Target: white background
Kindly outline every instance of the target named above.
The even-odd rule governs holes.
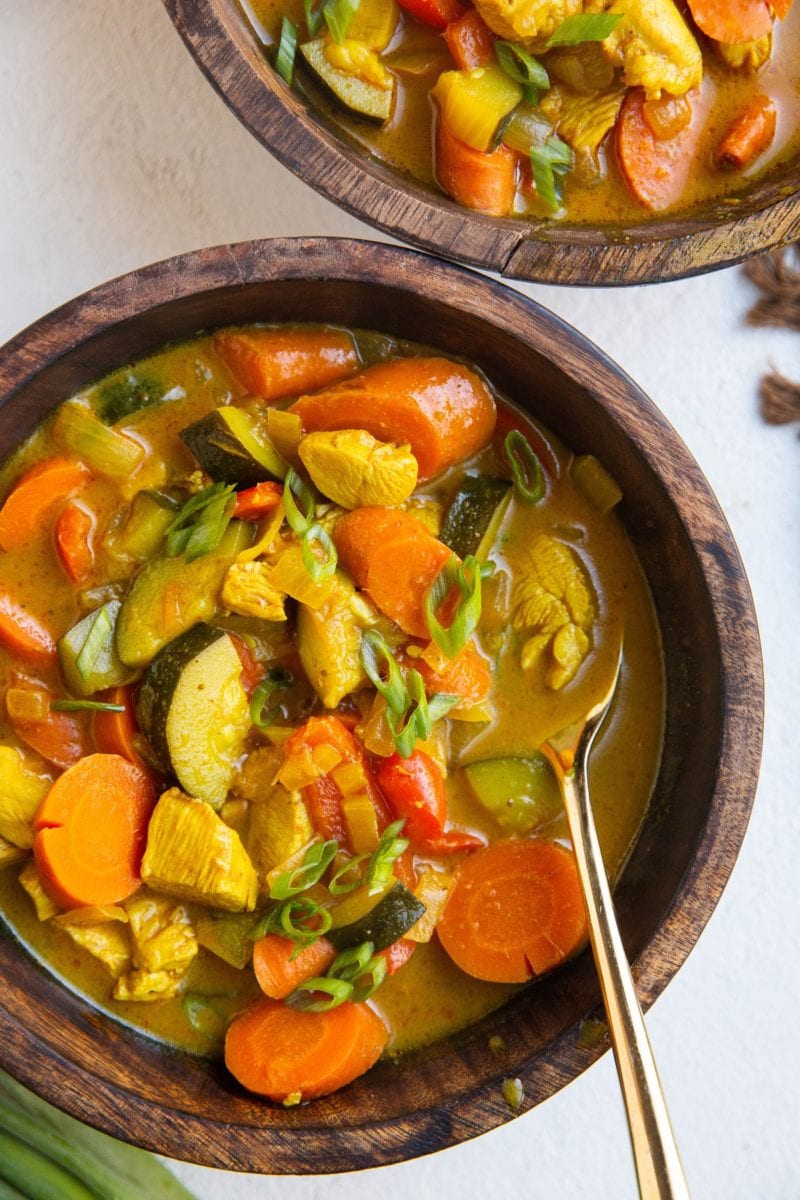
[[[757,380],[769,361],[800,378],[797,334],[745,329],[742,318],[754,296],[740,272],[735,269],[680,283],[616,292],[519,286],[589,335],[632,374],[666,413],[701,463],[729,518],[749,572],[760,616],[768,684],[768,714],[764,764],[754,817],[738,866],[707,932],[648,1020],[695,1200],[796,1200],[800,1195],[800,956],[797,753],[800,488],[797,439],[791,430],[766,428],[756,415]],[[134,267],[201,246],[260,237],[311,234],[377,236],[312,192],[268,156],[228,111],[194,66],[158,0],[0,0],[0,342],[73,295]],[[175,1169],[200,1199],[361,1200],[414,1193],[415,1200],[481,1200],[494,1196],[579,1200],[623,1200],[636,1194],[612,1059],[608,1055],[579,1080],[529,1115],[466,1145],[405,1165],[346,1176],[281,1179],[240,1176],[181,1165]]]

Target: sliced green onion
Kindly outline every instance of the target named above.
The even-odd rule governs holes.
[[[250,702],[250,717],[253,724],[261,730],[271,725],[280,714],[280,706],[276,705],[264,711],[267,702],[275,690],[288,688],[294,682],[291,673],[281,668],[273,668],[268,671],[266,678],[256,687]]]
[[[550,88],[549,74],[539,61],[531,56],[522,45],[498,39],[495,43],[495,53],[499,64],[507,75],[522,86],[525,99],[533,106],[537,106],[540,92]]]
[[[336,570],[338,559],[335,547],[327,531],[318,523],[314,521],[315,497],[311,489],[291,467],[285,479],[283,502],[288,524],[300,540],[304,566],[314,582],[319,582],[331,576]]]
[[[339,954],[329,969],[326,977],[339,979],[351,984],[353,988],[352,1001],[362,1002],[370,997],[385,979],[387,968],[386,959],[381,955],[375,955],[373,942],[367,941],[349,948]]]
[[[216,549],[220,542],[230,521],[235,504],[233,485],[217,483],[203,490],[184,504],[171,524],[167,527],[165,548],[168,556],[175,557],[182,555],[190,562]]]
[[[304,7],[306,22],[309,34],[313,38],[317,36],[324,22],[323,4],[316,0],[304,0]]]
[[[323,8],[324,17],[333,40],[338,43],[343,42],[360,7],[360,0],[325,0]]]
[[[362,665],[368,677],[386,703],[387,708],[397,713],[402,713],[408,707],[409,699],[404,679],[395,659],[383,635],[375,630],[366,630],[362,636],[360,654]],[[383,677],[381,666],[386,666],[388,676]]]
[[[434,642],[449,658],[455,657],[463,648],[477,627],[480,620],[482,606],[481,591],[482,574],[481,565],[474,556],[469,556],[461,563],[454,554],[436,577],[425,598],[425,616],[429,631]],[[439,622],[436,613],[455,587],[460,593],[459,601],[450,624],[445,627]]]
[[[75,669],[84,682],[89,676],[94,668],[103,650],[108,646],[113,635],[114,626],[106,607],[104,606],[98,609],[90,626],[84,643],[75,661]]]
[[[301,948],[310,945],[329,930],[332,924],[332,914],[309,897],[299,896],[283,903],[280,907],[280,933],[298,943]],[[318,923],[309,928],[307,922],[315,918]],[[297,919],[302,923],[296,924]]]
[[[309,1012],[326,1012],[351,999],[354,990],[351,984],[341,980],[322,977],[315,977],[300,984],[286,999],[285,1003],[293,1009]],[[327,999],[315,999],[314,995],[327,995]]]
[[[302,864],[290,871],[282,872],[270,887],[270,898],[276,900],[285,900],[305,891],[319,882],[340,848],[336,839],[323,842],[316,842],[306,850]]]
[[[125,705],[97,701],[64,699],[55,701],[50,704],[51,711],[72,712],[86,711],[105,712],[125,712]]]
[[[426,740],[431,734],[434,722],[439,719],[461,702],[461,696],[438,693],[429,700],[426,694],[424,681],[419,673],[412,669],[408,675],[408,683],[410,703],[409,709],[398,718],[387,708],[386,718],[397,750],[401,757],[410,757],[418,740]]]
[[[295,23],[285,15],[282,20],[280,39],[275,59],[275,69],[290,87],[292,81],[295,58],[297,49],[298,33]]]
[[[391,824],[384,830],[377,848],[371,855],[364,882],[370,895],[378,894],[387,886],[394,874],[393,864],[409,846],[409,841],[399,836],[405,824],[405,820],[400,820]]]
[[[287,521],[291,528],[298,536],[302,535],[313,521],[315,505],[314,493],[291,466],[286,474],[283,500]],[[301,507],[299,509],[297,500]]]
[[[540,502],[545,494],[545,479],[541,462],[522,432],[513,428],[507,435],[504,442],[504,455],[511,469],[515,487],[521,499],[527,503],[532,504]]]
[[[361,975],[353,984],[352,1002],[359,1003],[366,1001],[380,986],[386,977],[388,966],[386,958],[380,954],[372,957]]]
[[[565,18],[556,29],[546,44],[547,49],[557,46],[572,46],[589,42],[603,41],[611,34],[623,17],[625,13],[611,13],[583,14],[579,13]]]
[[[362,885],[362,874],[359,868],[362,863],[370,859],[370,854],[361,854],[347,860],[334,874],[327,885],[330,893],[334,895],[341,895],[348,894]],[[352,871],[353,879],[347,879]]]
[[[533,146],[530,151],[530,157],[533,179],[537,194],[544,204],[553,211],[559,210],[563,202],[563,179],[573,169],[575,160],[574,154],[570,147],[554,135],[549,137],[543,146]]]

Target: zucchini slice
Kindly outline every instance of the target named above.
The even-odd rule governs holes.
[[[233,406],[225,406],[215,410],[181,431],[180,436],[205,472],[215,481],[247,488],[266,480],[283,481],[289,467],[268,439],[258,428],[246,412]]]
[[[425,914],[425,907],[410,890],[398,881],[377,902],[368,912],[357,920],[343,926],[331,928],[325,935],[339,950],[367,941],[372,942],[376,952],[391,945],[406,933]]]
[[[491,813],[503,830],[513,834],[525,835],[553,820],[563,812],[563,804],[558,784],[548,762],[541,753],[528,758],[514,757],[490,759],[476,762],[464,767],[464,773],[475,796],[487,811]]]
[[[120,601],[111,600],[86,616],[63,635],[56,644],[63,676],[69,690],[74,696],[87,697],[105,689],[120,686],[131,681],[133,673],[120,659],[116,649],[114,631],[121,607]],[[92,640],[97,643],[92,651]],[[90,657],[85,662],[87,650]]]
[[[476,555],[489,530],[493,527],[495,532],[505,511],[512,486],[510,480],[480,475],[468,475],[463,479],[448,508],[439,539],[462,559],[469,555]]]
[[[301,45],[299,49],[307,65],[313,74],[343,106],[353,114],[381,122],[387,121],[391,115],[395,90],[394,79],[390,88],[384,88],[339,69],[331,64],[325,54],[325,39],[320,38]]]
[[[224,802],[251,724],[247,697],[240,680],[242,664],[230,634],[200,622],[158,653],[143,678],[137,704],[137,719],[162,769],[176,779],[185,793],[218,809]]]

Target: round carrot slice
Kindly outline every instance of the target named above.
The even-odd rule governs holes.
[[[386,1045],[388,1033],[380,1018],[365,1004],[345,1003],[327,1012],[313,1013],[296,1011],[280,1002],[267,1000],[259,1002],[235,1018],[227,1030],[224,1058],[228,1069],[246,1089],[281,1103],[291,1097],[306,1100],[328,1094],[351,1082],[375,1063]]]
[[[725,44],[738,44],[757,40],[769,35],[772,29],[772,16],[766,0],[689,0],[689,8],[696,24],[708,37]]]
[[[95,754],[81,759],[58,778],[40,806],[34,822],[34,857],[46,890],[56,903],[67,909],[117,903],[133,893],[140,885],[140,865],[146,842],[147,828],[155,797],[150,779],[143,770],[120,756],[112,754]]]
[[[692,120],[670,138],[658,138],[653,131],[644,116],[645,92],[640,88],[629,89],[622,106],[616,128],[616,150],[618,162],[625,181],[636,200],[652,211],[661,211],[676,203],[680,198],[686,186],[693,160],[700,128],[695,95],[687,97],[693,108]]]
[[[562,846],[542,839],[499,841],[470,855],[457,868],[457,882],[437,929],[442,946],[455,963],[466,973],[485,981],[514,983],[526,981],[555,967],[581,945],[587,934],[585,913],[573,854]]]

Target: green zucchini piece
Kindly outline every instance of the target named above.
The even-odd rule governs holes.
[[[391,115],[395,89],[393,80],[391,88],[383,88],[334,67],[325,56],[325,40],[320,38],[301,45],[299,49],[307,65],[316,77],[333,95],[338,101],[352,113],[381,122],[387,121]]]
[[[264,433],[258,430],[251,417],[241,409],[231,406],[225,406],[215,410],[181,431],[180,436],[205,472],[215,481],[247,488],[267,480],[284,480],[288,467]]]
[[[187,795],[206,802],[216,809],[224,803],[251,724],[247,697],[240,680],[243,664],[227,631],[199,623],[160,650],[149,667],[141,683],[137,704],[137,718],[162,770],[174,778]]]
[[[244,969],[252,957],[253,939],[249,936],[254,924],[253,914],[245,913],[220,912],[211,909],[197,914],[194,923],[198,943],[217,957],[239,970]]]
[[[476,798],[495,818],[502,829],[510,833],[524,835],[551,821],[562,813],[563,805],[559,787],[551,768],[543,754],[537,753],[528,759],[514,757],[490,759],[473,763],[464,767],[464,773]]]
[[[509,480],[481,475],[467,475],[462,481],[449,506],[440,535],[440,540],[462,559],[470,555],[477,555],[480,547],[491,527],[497,528],[506,508],[512,485]]]
[[[98,415],[107,424],[112,425],[141,411],[142,409],[162,402],[170,390],[170,398],[178,398],[177,392],[182,393],[182,389],[169,389],[154,379],[131,371],[127,371],[98,385],[96,402]]]
[[[115,643],[115,629],[121,607],[119,600],[111,600],[87,615],[58,640],[57,648],[63,676],[68,689],[74,696],[87,697],[105,689],[122,685],[133,679],[133,672],[123,664],[118,655]],[[91,643],[87,648],[88,656],[81,656],[88,639],[94,639],[94,650]]]
[[[325,935],[339,950],[368,941],[372,942],[376,952],[386,948],[405,934],[425,914],[425,907],[405,885],[398,881],[365,915],[349,924],[331,928]]]
[[[116,559],[144,562],[157,554],[161,547],[166,530],[175,518],[180,506],[168,496],[153,490],[144,490],[137,493],[132,501],[129,513],[123,525],[113,530],[104,540],[104,548]]]
[[[183,557],[162,555],[146,564],[136,577],[122,604],[117,620],[116,633],[116,649],[121,661],[130,667],[139,668],[147,665],[165,645],[200,621],[207,621],[216,614],[219,594],[226,572],[238,554],[250,544],[251,528],[244,522],[232,521],[216,550],[188,564]]]

